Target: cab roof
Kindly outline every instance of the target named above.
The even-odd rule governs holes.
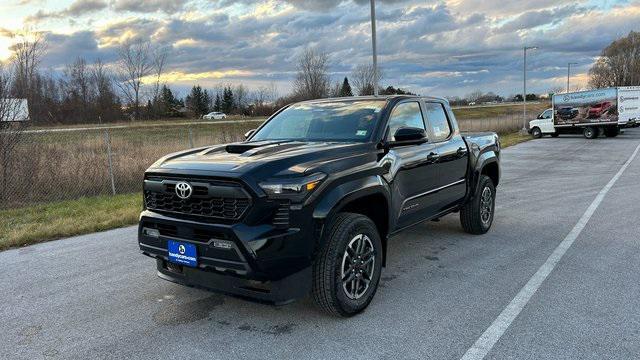
[[[371,95],[367,96],[363,96],[341,97],[327,98],[308,100],[297,102],[298,103],[320,103],[324,102],[347,101],[368,101],[383,100],[390,101],[394,100],[411,99],[415,99],[430,100],[435,101],[444,102],[448,103],[448,100],[442,97],[429,96],[407,95],[380,95],[376,96]]]

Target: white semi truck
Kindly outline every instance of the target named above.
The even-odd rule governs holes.
[[[602,134],[608,137],[614,137],[619,134],[621,128],[638,126],[640,122],[640,85],[630,87],[616,87],[568,93],[554,94],[552,98],[552,108],[547,109],[538,115],[536,119],[529,122],[529,131],[536,139],[548,134],[555,137],[563,133],[582,133],[587,139],[593,139]]]

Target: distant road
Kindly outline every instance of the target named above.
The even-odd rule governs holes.
[[[38,129],[26,130],[21,133],[33,134],[44,133],[70,132],[77,131],[103,130],[108,129],[119,129],[145,127],[174,126],[200,125],[223,124],[228,124],[242,122],[262,122],[266,120],[266,116],[265,117],[257,118],[230,120],[215,120],[207,122],[208,121],[190,121],[168,122],[164,123],[155,121],[145,124],[146,123],[125,124],[96,126],[72,127],[57,127]],[[505,107],[523,104],[520,102],[508,102],[510,103],[488,104],[483,104],[471,106],[462,106],[452,107],[453,110],[460,109],[489,108],[494,107]],[[537,101],[527,102],[527,104],[541,104]]]
[[[470,109],[476,108],[497,107],[502,107],[520,105],[524,104],[521,102],[504,102],[506,103],[490,104],[484,104],[469,106],[460,106],[452,107],[452,109]],[[542,102],[536,101],[528,101],[527,104],[539,104]]]
[[[113,129],[136,128],[152,127],[171,126],[203,125],[227,124],[232,123],[240,123],[263,122],[266,118],[262,118],[230,120],[217,120],[208,122],[202,121],[192,121],[170,122],[165,123],[155,122],[147,124],[117,125],[94,126],[78,127],[66,127],[42,129],[26,130],[21,133],[49,133],[64,132],[81,131],[96,130]]]

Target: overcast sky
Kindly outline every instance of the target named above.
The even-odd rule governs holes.
[[[371,62],[369,0],[298,0],[276,1],[222,0],[215,1],[147,0],[2,0],[0,4],[0,60],[10,56],[11,33],[26,27],[47,32],[48,53],[43,65],[54,70],[59,70],[80,55],[90,61],[100,58],[107,63],[115,61],[115,48],[122,42],[135,37],[149,39],[156,44],[170,47],[168,83],[183,88],[196,82],[208,87],[221,83],[243,83],[251,87],[274,82],[281,93],[288,92],[295,70],[295,58],[305,47],[314,46],[330,54],[332,79],[337,80],[349,74],[355,64]],[[379,62],[385,74],[384,85],[395,85],[419,93],[445,96],[464,95],[476,89],[510,95],[522,91],[522,46],[537,45],[540,49],[530,53],[528,78],[530,91],[540,93],[565,85],[567,62],[576,62],[574,82],[585,86],[589,67],[607,44],[632,30],[640,31],[640,1],[480,0],[417,1],[377,0]]]

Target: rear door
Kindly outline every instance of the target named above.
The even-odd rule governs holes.
[[[442,103],[436,102],[424,101],[424,112],[427,122],[427,128],[431,142],[438,157],[435,167],[437,171],[436,184],[433,200],[437,203],[437,211],[440,212],[450,208],[460,203],[466,194],[466,179],[468,163],[468,150],[466,144]]]
[[[391,172],[393,173],[391,182],[393,207],[397,216],[395,230],[418,222],[432,215],[437,211],[437,207],[432,198],[432,193],[436,186],[435,153],[435,144],[427,142],[419,145],[410,145],[394,147],[389,152],[390,158],[394,159]],[[394,141],[393,135],[399,127],[414,127],[426,129],[422,111],[422,106],[420,101],[416,99],[401,102],[396,104],[390,115],[387,127],[387,140]]]

